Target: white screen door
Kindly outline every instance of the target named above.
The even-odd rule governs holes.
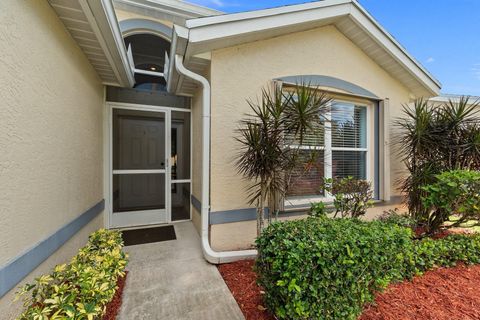
[[[113,108],[112,115],[112,167],[111,194],[112,204],[111,227],[125,227],[167,223],[169,219],[168,214],[168,205],[167,186],[169,182],[167,176],[169,146],[167,142],[167,134],[169,125],[167,113],[162,111],[147,111]]]

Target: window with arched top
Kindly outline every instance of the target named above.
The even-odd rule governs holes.
[[[125,44],[127,48],[130,46],[132,50],[133,59],[136,69],[164,73],[165,53],[170,51],[170,42],[162,37],[151,34],[143,33],[126,36],[124,39]],[[135,88],[140,90],[153,91],[166,91],[166,83],[164,78],[162,77],[136,73],[135,78],[136,81]]]

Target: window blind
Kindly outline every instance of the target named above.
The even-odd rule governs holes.
[[[338,147],[349,148],[366,148],[366,108],[345,103],[333,103],[331,109],[332,143],[332,148]]]
[[[357,179],[364,180],[366,179],[366,152],[362,151],[332,151],[332,173],[333,177],[338,178],[345,178],[351,176]]]

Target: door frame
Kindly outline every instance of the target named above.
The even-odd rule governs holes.
[[[105,216],[105,224],[107,228],[113,228],[124,229],[157,225],[172,224],[191,220],[191,208],[189,208],[189,219],[184,220],[172,221],[172,212],[171,191],[172,183],[190,183],[190,197],[192,192],[191,185],[192,163],[190,159],[190,179],[186,180],[181,180],[172,182],[171,175],[171,124],[172,126],[171,112],[175,111],[191,113],[191,109],[174,108],[163,106],[159,106],[106,101],[105,105],[104,120],[104,189],[105,207],[108,212]],[[113,198],[113,109],[117,109],[154,112],[163,112],[165,115],[165,154],[166,158],[165,175],[165,199],[166,221],[161,223],[149,223],[138,225],[133,224],[123,227],[112,226],[113,206],[112,200]],[[192,151],[192,120],[190,116],[190,155]]]

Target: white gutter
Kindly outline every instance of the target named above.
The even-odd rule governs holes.
[[[206,78],[187,69],[183,64],[183,56],[176,54],[174,63],[178,73],[199,83],[202,87],[203,93],[202,116],[202,125],[203,129],[202,136],[202,185],[201,208],[201,237],[203,253],[206,260],[213,264],[226,263],[241,260],[254,258],[258,255],[256,250],[235,251],[221,252],[214,251],[211,247],[209,241],[209,216],[210,206],[209,202],[210,194],[210,122],[211,100],[211,90],[209,82]]]

